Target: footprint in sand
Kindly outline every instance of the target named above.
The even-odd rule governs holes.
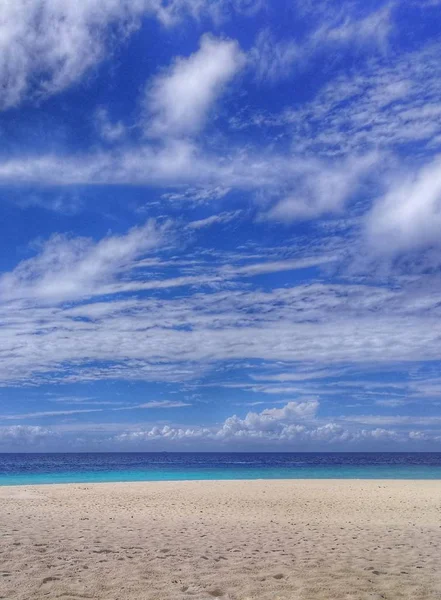
[[[55,581],[59,581],[59,578],[57,577],[51,576],[47,576],[49,577],[45,577],[42,581],[42,585],[47,583]]]

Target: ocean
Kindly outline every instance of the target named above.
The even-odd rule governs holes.
[[[148,481],[187,480],[285,479],[441,479],[441,453],[180,453],[102,453],[0,454],[0,485]]]

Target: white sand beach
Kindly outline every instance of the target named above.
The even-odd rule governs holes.
[[[441,482],[417,481],[294,480],[290,481],[178,482],[0,487],[0,599],[48,599],[163,600],[221,598],[239,600],[340,599],[364,600],[441,599]]]

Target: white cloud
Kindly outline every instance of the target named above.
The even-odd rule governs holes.
[[[181,401],[161,400],[163,401],[151,401],[137,405],[133,406],[126,407],[119,409],[114,409],[116,410],[139,409],[167,409],[188,407],[192,404]]]
[[[303,401],[290,401],[280,408],[266,408],[259,412],[248,412],[243,418],[233,415],[220,424],[208,426],[198,425],[186,426],[169,424],[161,425],[146,422],[122,424],[118,422],[95,423],[89,422],[69,422],[54,425],[50,430],[42,427],[25,425],[21,426],[0,427],[0,445],[29,447],[34,444],[42,444],[56,437],[58,445],[77,443],[91,447],[97,444],[101,447],[115,448],[134,447],[148,448],[163,447],[169,449],[191,447],[196,443],[198,448],[253,447],[284,448],[288,442],[291,448],[301,449],[352,448],[365,448],[394,447],[398,444],[405,444],[409,449],[409,444],[441,441],[440,418],[419,416],[407,417],[362,416],[333,418],[321,418],[318,413],[319,403],[314,398]],[[385,429],[383,425],[398,426],[393,429]],[[423,426],[416,431],[415,426]]]
[[[319,405],[315,400],[301,403],[290,402],[280,409],[265,409],[259,413],[250,412],[242,419],[236,416],[229,417],[218,427],[182,427],[166,425],[162,427],[132,429],[116,435],[113,441],[128,444],[139,444],[163,442],[189,443],[194,442],[212,444],[244,445],[246,447],[251,444],[282,446],[289,442],[299,448],[322,447],[346,444],[356,447],[367,442],[377,448],[380,443],[390,444],[440,440],[440,436],[435,433],[426,433],[422,431],[397,431],[383,428],[365,429],[350,429],[337,422],[328,422],[322,423],[315,417]]]
[[[441,416],[422,416],[414,415],[410,416],[392,415],[387,416],[385,415],[358,415],[356,416],[347,416],[343,417],[343,420],[366,425],[377,426],[387,425],[398,426],[430,426],[441,427]]]
[[[290,76],[293,64],[303,56],[301,48],[292,40],[287,40],[281,41],[276,39],[267,28],[258,34],[254,47],[250,51],[248,57],[249,64],[253,67],[257,78],[261,81],[267,81],[272,83],[286,78]]]
[[[300,382],[338,376],[345,372],[342,370],[322,369],[324,370],[307,370],[299,372],[288,373],[284,372],[275,374],[271,373],[255,375],[250,376],[254,381],[275,382],[285,382],[298,381]]]
[[[142,404],[137,407],[147,409],[164,408],[178,408],[191,406],[192,404],[181,401],[169,401],[166,400],[162,401],[152,401]]]
[[[436,247],[441,250],[441,156],[436,156],[431,163],[411,173],[403,173],[392,183],[388,192],[376,201],[366,220],[366,233],[372,253],[392,257],[408,252]]]
[[[98,406],[115,406],[125,404],[125,403],[121,401],[105,400],[95,400],[94,397],[70,396],[63,396],[55,398],[48,399],[52,402],[69,405],[75,405]]]
[[[72,415],[97,412],[102,412],[103,409],[98,408],[96,409],[77,409],[73,410],[51,411],[41,411],[32,413],[10,414],[4,414],[0,415],[0,420],[18,420],[39,418],[46,417],[70,416]]]
[[[249,63],[254,70],[258,80],[272,83],[288,78],[292,73],[294,65],[301,71],[311,58],[322,52],[335,51],[335,47],[351,44],[351,50],[361,46],[374,45],[383,49],[387,48],[388,38],[392,27],[391,20],[391,6],[386,6],[365,16],[360,17],[341,7],[335,7],[323,18],[317,28],[310,32],[304,23],[303,28],[307,33],[300,39],[277,39],[268,28],[259,32],[255,44],[250,51],[248,57]]]
[[[300,386],[276,386],[258,385],[250,388],[252,391],[267,394],[273,394],[278,395],[289,394],[293,395],[294,394],[302,393],[304,389]]]
[[[131,10],[128,0],[87,0],[77,3],[65,2],[61,0],[35,0],[31,2],[24,0],[15,0],[11,2],[3,0],[1,4],[0,39],[0,108],[7,108],[19,104],[27,94],[40,95],[48,95],[61,91],[80,79],[90,68],[102,60],[106,53],[106,29],[112,22],[120,27],[122,37],[129,32],[134,23],[133,19],[141,12],[148,3],[137,1],[133,3],[135,10]]]
[[[197,20],[204,16],[208,17],[218,24],[230,18],[232,11],[238,14],[246,17],[250,17],[254,15],[264,8],[266,4],[266,0],[154,0],[153,5],[157,13],[159,20],[165,25],[172,25],[181,19],[183,15],[187,14]]]
[[[240,69],[244,63],[244,58],[236,41],[220,39],[205,34],[200,41],[200,48],[188,58],[177,58],[170,69],[160,74],[146,90],[146,104],[148,116],[146,118],[146,130],[151,137],[177,137],[198,132],[204,125],[207,115],[226,84]]]
[[[12,299],[39,298],[43,300],[59,300],[77,298],[90,293],[96,286],[112,279],[120,272],[129,268],[134,259],[156,248],[162,240],[166,226],[159,227],[152,221],[148,221],[144,226],[132,228],[126,235],[110,235],[97,242],[87,238],[71,238],[57,234],[44,244],[40,253],[36,256],[20,263],[14,271],[0,276],[0,297],[4,300]]]
[[[320,53],[332,51],[347,44],[351,44],[351,50],[361,46],[376,46],[383,50],[387,48],[389,35],[392,27],[391,12],[391,4],[364,16],[355,14],[347,7],[343,8],[339,5],[334,7],[323,17],[319,18],[319,25],[310,33],[308,26],[303,23],[303,28],[307,33],[300,39],[277,39],[269,29],[263,29],[257,36],[255,44],[251,49],[248,55],[248,62],[254,70],[258,80],[273,83],[289,77],[295,64],[297,70],[303,70],[310,59]],[[315,16],[319,15],[319,11],[315,10]]]
[[[311,44],[322,45],[326,43],[336,43],[341,44],[349,42],[357,44],[375,43],[384,49],[387,45],[387,40],[392,27],[391,20],[392,3],[380,9],[360,18],[354,16],[348,15],[343,8],[340,15],[318,28],[313,34]]]
[[[117,151],[86,154],[78,157],[50,154],[25,158],[17,158],[0,162],[0,180],[10,183],[20,181],[19,183],[34,182],[57,184],[63,185],[101,183],[120,183],[156,185],[160,184],[171,185],[200,182],[205,183],[213,174],[214,164],[203,158],[195,145],[187,141],[174,140],[158,150],[147,145]]]
[[[235,435],[239,432],[249,431],[258,432],[270,432],[279,433],[288,426],[297,422],[314,418],[319,407],[319,403],[315,400],[304,402],[289,402],[282,408],[277,408],[265,409],[259,413],[249,412],[243,420],[234,415],[226,420],[222,428],[217,434],[221,437],[230,437]]]
[[[350,159],[340,164],[328,165],[317,164],[315,173],[311,172],[307,177],[302,178],[291,192],[273,206],[265,216],[271,220],[286,222],[315,219],[323,215],[341,212],[346,204],[356,192],[364,176],[368,174],[378,161],[378,157],[372,154]]]
[[[314,418],[318,408],[318,403],[314,401],[300,403],[290,402],[280,409],[266,409],[259,413],[249,412],[244,419],[234,416],[227,418],[220,427],[195,427],[183,428],[166,425],[162,428],[156,426],[147,430],[143,429],[125,432],[116,436],[115,440],[128,443],[161,440],[181,441],[190,440],[230,442],[236,439],[243,442],[251,441],[257,438],[281,441],[288,438],[300,438],[308,431],[304,423]]]
[[[196,230],[211,226],[230,222],[239,216],[243,212],[239,210],[238,211],[226,212],[195,221],[193,221],[188,224],[188,228]]]
[[[371,150],[392,149],[405,146],[413,141],[426,146],[432,150],[440,147],[441,133],[440,117],[441,112],[440,53],[439,45],[429,44],[412,52],[387,55],[387,59],[375,59],[356,71],[337,75],[321,88],[309,102],[286,108],[281,114],[255,113],[243,118],[235,125],[243,129],[247,127],[269,128],[279,135],[289,136],[298,153],[307,153],[316,156],[350,156]]]
[[[40,426],[24,426],[20,425],[18,426],[0,427],[0,444],[6,447],[15,446],[23,446],[27,448],[30,445],[35,445],[46,441],[50,438],[54,437],[55,434],[50,430]]]
[[[398,399],[382,399],[384,400],[379,400],[375,401],[375,405],[393,408],[404,406],[412,402],[412,400]]]
[[[180,266],[174,263],[158,263],[157,259],[145,258],[146,254],[165,248],[171,244],[175,234],[170,221],[160,226],[150,219],[145,225],[133,228],[124,235],[109,235],[96,242],[90,239],[56,235],[40,245],[40,252],[35,256],[19,263],[12,272],[0,275],[0,301],[17,300],[28,300],[46,303],[58,302],[96,296],[186,287],[217,286],[232,280],[264,274],[318,267],[334,262],[337,256],[312,256],[303,258],[264,262],[245,265],[212,265],[209,270],[193,267],[194,275],[179,275],[175,277],[153,277],[151,272],[158,267]],[[104,305],[100,303],[89,307],[88,318],[98,318]],[[235,212],[217,216],[216,221],[227,222],[239,214]],[[204,220],[188,224],[190,228],[196,223],[196,228],[207,226],[211,223]],[[148,277],[143,277],[146,268],[150,270]],[[132,273],[133,268],[137,270],[139,275]]]
[[[241,1],[226,2],[222,0],[82,0],[78,3],[61,0],[13,0],[2,0],[0,8],[0,110],[15,106],[27,98],[41,98],[62,91],[81,80],[90,70],[104,60],[111,51],[111,44],[117,37],[121,42],[138,28],[143,17],[152,16],[166,26],[174,25],[187,15],[196,19],[205,16],[218,21],[226,17],[231,10],[246,13]]]
[[[247,277],[251,277],[264,274],[296,270],[306,269],[327,264],[334,262],[338,258],[335,256],[317,256],[312,257],[274,261],[269,261],[241,266],[225,266],[220,269],[220,273],[227,277],[236,277],[240,276]]]
[[[186,187],[184,191],[169,192],[161,195],[162,198],[172,202],[179,201],[179,202],[186,201],[195,204],[202,204],[214,200],[218,200],[224,197],[229,193],[230,189],[220,185],[218,186],[209,186],[196,188],[192,187]]]
[[[96,111],[95,115],[95,119],[96,125],[98,132],[103,139],[107,141],[112,143],[120,140],[125,136],[126,132],[126,126],[120,121],[116,122],[112,122],[109,118],[107,110],[103,108],[101,108]]]
[[[155,225],[135,229],[123,236],[109,236],[98,242],[71,240],[59,248],[43,245],[41,254],[24,262],[0,280],[3,301],[0,305],[0,345],[1,351],[0,382],[85,381],[116,379],[170,381],[188,381],[222,361],[249,360],[286,361],[297,364],[294,373],[306,362],[312,375],[301,369],[301,379],[291,375],[283,365],[269,377],[267,368],[259,374],[263,381],[301,381],[312,377],[324,365],[334,365],[338,375],[339,363],[384,364],[400,361],[440,360],[440,289],[420,278],[417,283],[388,288],[369,284],[328,284],[316,282],[266,291],[247,289],[244,285],[250,276],[324,264],[320,257],[302,258],[225,266],[214,261],[212,256],[198,259],[191,267],[192,275],[181,275],[181,267],[172,265],[176,277],[169,278],[153,264],[143,261],[144,253],[156,248],[159,237]],[[174,285],[188,285],[188,293],[175,297],[161,294],[147,295],[148,290],[168,289]],[[84,301],[86,297],[101,297],[99,302]],[[82,304],[62,304],[80,299]],[[182,272],[188,272],[189,265],[183,263]]]
[[[18,182],[65,185],[82,184],[135,184],[151,186],[181,186],[188,185],[219,190],[221,196],[228,190],[244,190],[262,197],[264,201],[259,200],[260,220],[267,219],[286,222],[316,218],[326,214],[339,213],[359,188],[361,182],[371,174],[381,157],[372,153],[355,157],[342,162],[334,160],[320,160],[310,157],[300,157],[297,153],[269,151],[253,151],[235,146],[222,155],[199,146],[188,139],[168,139],[167,143],[155,149],[148,145],[92,154],[81,157],[46,155],[30,158],[7,159],[0,163],[0,182],[9,184]],[[220,195],[211,196],[201,192],[200,196],[188,196],[178,192],[167,197],[173,200],[181,199],[197,203]]]

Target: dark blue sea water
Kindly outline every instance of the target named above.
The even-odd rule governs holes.
[[[41,484],[77,482],[155,481],[172,480],[212,480],[304,478],[309,479],[335,478],[354,479],[441,479],[441,453],[68,453],[64,454],[0,454],[0,485]]]

